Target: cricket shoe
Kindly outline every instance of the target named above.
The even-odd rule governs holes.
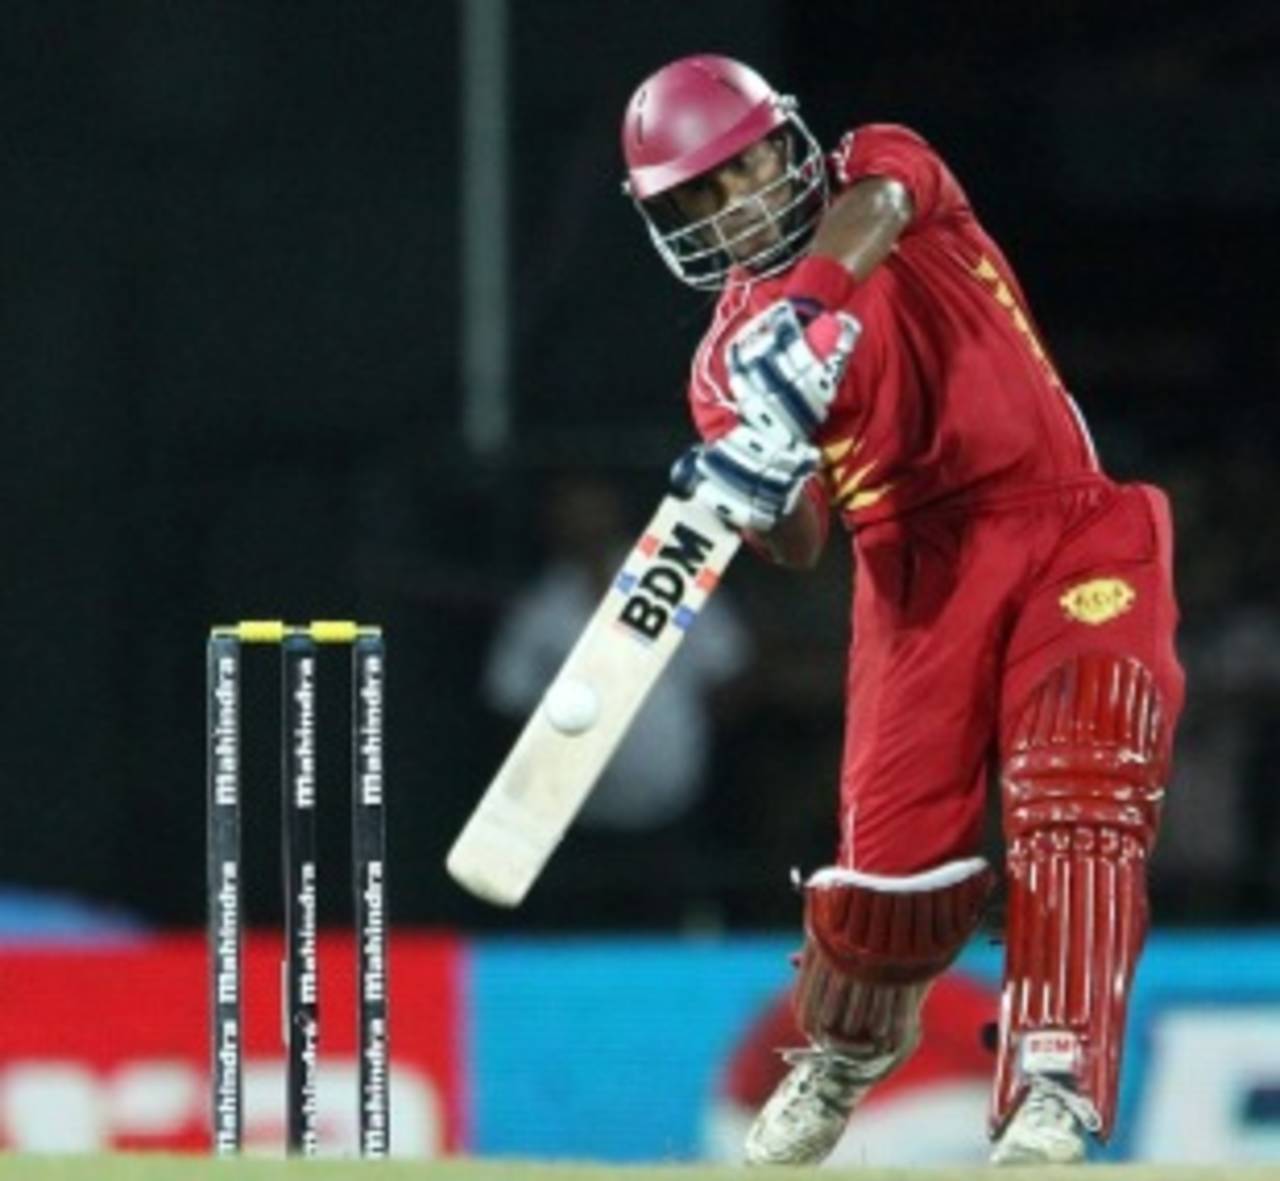
[[[1084,1161],[1089,1133],[1097,1132],[1102,1122],[1092,1103],[1069,1086],[1045,1075],[1031,1075],[1028,1092],[997,1142],[991,1157],[991,1163],[997,1165],[1069,1164]]]
[[[816,1047],[785,1051],[782,1055],[791,1068],[753,1122],[744,1141],[745,1161],[752,1165],[816,1165],[827,1157],[841,1137],[855,1107],[874,1083],[882,1078],[901,1058],[897,1053],[869,1058],[855,1058]]]

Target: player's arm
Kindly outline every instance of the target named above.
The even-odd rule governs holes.
[[[868,124],[847,133],[831,160],[840,192],[820,223],[808,257],[793,270],[786,295],[793,299],[810,298],[823,307],[843,306],[854,284],[865,281],[909,229],[914,233],[936,222],[965,215],[969,210],[967,198],[945,162],[925,139],[909,128],[892,124]]]
[[[802,495],[791,513],[782,518],[774,528],[766,533],[746,532],[745,537],[749,544],[776,564],[795,570],[811,570],[816,566],[825,548],[829,519],[815,497]]]
[[[864,281],[890,253],[898,239],[910,224],[914,213],[913,203],[907,188],[899,181],[886,177],[874,177],[858,181],[836,199],[821,221],[811,246],[809,257],[825,257],[837,261],[858,281]]]
[[[739,413],[745,422],[783,432],[798,441],[812,442],[825,420],[838,391],[861,329],[859,321],[843,310],[857,285],[887,258],[915,216],[915,204],[907,185],[891,176],[874,175],[853,181],[825,214],[807,254],[791,272],[782,298],[751,321],[729,342],[725,360]],[[803,539],[807,518],[801,518],[794,528]],[[801,564],[808,564],[810,546],[803,546]]]
[[[779,565],[802,570],[815,566],[825,546],[830,517],[828,500],[817,472],[821,462],[820,450],[782,425],[749,389],[731,410],[717,405],[712,410],[694,400],[695,419],[705,439],[685,452],[672,467],[671,482],[678,495],[695,497],[723,521],[740,531],[753,550]],[[834,371],[828,384],[833,391],[837,375]],[[843,356],[835,361],[836,368],[843,364]]]
[[[891,177],[869,177],[856,182],[841,194],[823,217],[806,258],[796,266],[786,288],[786,297],[815,314],[844,305],[855,284],[863,281],[886,259],[914,217],[914,204],[906,185]]]

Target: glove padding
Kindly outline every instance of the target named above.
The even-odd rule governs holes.
[[[845,312],[822,312],[813,319],[802,321],[801,309],[793,301],[785,299],[771,305],[744,326],[727,347],[727,365],[730,384],[742,418],[764,428],[779,428],[795,439],[810,440],[825,421],[862,328],[858,320]]]
[[[816,471],[820,455],[816,447],[789,437],[780,430],[766,430],[750,423],[741,423],[715,442],[693,447],[678,460],[672,471],[672,484],[680,494],[692,495],[733,527],[766,533],[795,508],[806,481]]]

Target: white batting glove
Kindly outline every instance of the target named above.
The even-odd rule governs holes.
[[[691,494],[733,527],[765,533],[795,509],[806,481],[818,467],[819,453],[816,447],[774,431],[766,431],[748,423],[741,423],[715,442],[694,447],[678,460],[672,471],[672,483],[680,493]]]
[[[767,430],[782,429],[794,439],[810,440],[825,421],[862,328],[858,320],[845,312],[824,312],[804,323],[794,301],[784,299],[771,305],[740,329],[727,348],[727,365],[730,385],[738,404],[740,417]]]

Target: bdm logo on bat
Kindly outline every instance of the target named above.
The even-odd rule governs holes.
[[[658,640],[670,622],[683,630],[690,626],[696,613],[683,602],[690,581],[709,594],[717,582],[716,572],[703,568],[715,544],[712,540],[685,524],[676,524],[666,542],[647,532],[638,543],[636,549],[650,563],[643,573],[636,575],[624,569],[617,577],[615,587],[628,598],[617,618],[618,623],[646,642]]]

